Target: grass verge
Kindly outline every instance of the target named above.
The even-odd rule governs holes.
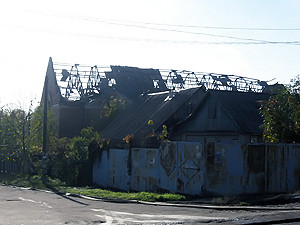
[[[49,190],[54,190],[60,192],[77,194],[95,197],[106,198],[120,199],[127,200],[135,200],[153,202],[158,201],[162,202],[171,201],[183,201],[188,200],[186,196],[178,194],[166,193],[137,192],[129,192],[113,191],[104,189],[89,187],[72,187],[68,186],[63,182],[57,179],[52,179],[48,177],[46,185],[42,183],[40,175],[31,176],[25,175],[18,175],[4,174],[0,173],[0,182],[4,185],[9,185],[21,187],[25,187],[38,189]]]
[[[168,193],[163,193],[139,192],[117,192],[103,189],[93,188],[80,188],[76,187],[72,188],[69,187],[65,188],[65,192],[90,196],[106,198],[120,199],[127,200],[135,200],[153,202],[158,201],[162,202],[171,201],[183,201],[187,199],[184,195]]]
[[[59,190],[60,188],[65,186],[65,183],[57,179],[52,179],[48,177],[47,178],[47,183],[46,185],[42,183],[41,176],[39,175],[30,176],[28,175],[20,175],[10,174],[0,173],[0,183],[4,185],[16,186],[21,187],[32,188],[36,189],[51,190],[51,188],[53,188]]]

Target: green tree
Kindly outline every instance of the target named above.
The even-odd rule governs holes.
[[[18,165],[18,172],[29,173],[33,172],[38,174],[40,171],[40,158],[42,151],[42,134],[43,114],[42,107],[38,106],[32,113],[30,108],[28,112],[20,108],[16,108],[2,107],[0,110],[0,158],[2,160],[13,162]],[[48,116],[48,130],[49,138],[53,137],[54,135],[55,126],[53,113],[49,109]]]
[[[0,165],[2,161],[13,163],[19,167],[19,171],[28,174],[36,174],[41,173],[41,162],[43,138],[43,107],[39,106],[32,112],[27,112],[19,108],[13,109],[0,107]],[[91,153],[89,147],[92,143],[97,145],[100,138],[98,133],[94,131],[92,127],[88,127],[81,130],[80,135],[73,138],[59,138],[55,135],[56,125],[54,115],[52,111],[48,109],[48,129],[47,133],[48,149],[47,153],[48,157],[47,164],[48,175],[61,179],[71,184],[78,184],[80,177],[86,177],[87,173],[87,169],[91,164]]]
[[[90,157],[89,147],[90,143],[94,141],[98,141],[100,137],[98,133],[94,131],[92,127],[88,127],[81,130],[80,135],[72,138],[59,138],[55,137],[51,138],[50,142],[49,153],[49,166],[51,171],[51,175],[61,179],[69,184],[78,184],[80,175],[82,173],[84,173],[82,165],[86,164],[90,160],[89,155]]]
[[[28,117],[27,113],[23,110],[18,108],[13,109],[11,108],[6,108],[2,107],[0,113],[0,158],[2,161],[14,163],[19,169],[24,168],[28,158],[26,142],[27,135],[28,129]]]
[[[43,120],[44,118],[43,107],[44,106],[40,105],[34,109],[32,113],[29,112],[28,124],[29,130],[28,128],[28,133],[26,136],[26,143],[28,151],[28,156],[30,164],[31,173],[41,173],[41,163],[43,139]],[[55,132],[57,127],[55,121],[54,114],[52,110],[48,108],[47,117],[47,134],[48,149],[50,145],[50,141],[55,137]]]
[[[291,80],[291,83],[281,90],[277,90],[277,93],[275,93],[266,101],[262,101],[260,111],[264,118],[263,128],[264,130],[263,137],[266,143],[272,143],[300,143],[300,97],[299,93],[300,87],[300,80],[298,75],[295,79]]]
[[[42,153],[43,133],[43,120],[44,118],[43,107],[44,106],[40,105],[38,107],[34,109],[33,113],[30,114],[29,124],[30,130],[29,129],[30,134],[28,136],[28,142],[30,146],[31,152],[36,154],[41,153]],[[56,124],[53,111],[50,109],[48,109],[47,116],[47,127],[48,141],[53,137],[55,136],[56,132],[57,124]]]

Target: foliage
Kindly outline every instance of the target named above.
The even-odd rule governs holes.
[[[300,94],[300,75],[296,76],[293,80],[292,78],[290,85],[289,84],[290,91],[291,89],[293,93],[297,93]]]
[[[105,104],[102,108],[99,115],[94,117],[98,119],[95,120],[91,122],[93,123],[91,123],[96,130],[101,130],[105,128],[114,118],[126,109],[127,105],[127,103],[123,97],[112,95],[106,102],[105,100]]]
[[[162,140],[166,140],[168,136],[168,133],[167,126],[165,125],[162,126],[162,131],[160,137]]]
[[[128,144],[130,144],[132,142],[133,136],[134,135],[128,135],[122,139]]]
[[[52,189],[59,190],[63,186],[66,184],[58,179],[53,179],[47,176],[47,185],[43,184],[42,182],[41,175],[33,175],[33,176],[25,174],[26,175],[18,174],[19,175],[11,174],[5,174],[1,173],[0,176],[1,183],[5,185],[10,185],[29,188],[41,189],[54,190]]]
[[[148,126],[152,127],[152,131],[151,135],[152,137],[156,136],[154,128],[153,129],[154,124],[153,120],[148,120],[147,125],[148,123]]]
[[[21,166],[21,160],[23,163],[27,162],[27,145],[29,129],[28,118],[28,114],[24,110],[16,108],[15,109],[2,107],[0,113],[0,159],[15,164],[19,167]]]
[[[154,123],[153,120],[149,120],[148,123],[149,126],[153,126]]]
[[[18,167],[16,172],[27,174],[30,175],[41,174],[41,169],[43,137],[43,107],[39,106],[32,113],[30,109],[28,113],[21,109],[13,109],[1,108],[0,115],[0,160]],[[47,136],[48,146],[47,153],[48,157],[47,162],[47,167],[48,173],[55,177],[63,179],[70,183],[76,183],[80,174],[81,168],[81,164],[87,161],[89,157],[89,152],[88,148],[91,141],[99,139],[99,134],[93,131],[92,127],[82,129],[79,136],[72,138],[57,138],[55,134],[56,128],[53,112],[48,109],[48,125]]]
[[[120,111],[124,110],[125,108],[125,103],[126,103],[124,99],[120,97],[115,96],[111,96],[109,100],[106,105],[105,105],[103,110],[102,113],[101,117],[104,118],[111,118],[115,117],[118,113]]]
[[[292,80],[290,85],[274,94],[266,101],[262,101],[260,111],[264,118],[263,126],[264,130],[263,139],[264,137],[265,142],[272,143],[276,143],[280,142],[287,143],[291,143],[300,142],[300,96],[299,94],[300,82],[299,76]]]
[[[43,124],[44,116],[43,105],[39,105],[39,106],[35,108],[33,112],[29,111],[28,116],[28,128],[29,126],[28,133],[26,139],[26,149],[30,166],[30,170],[29,173],[34,174],[41,174],[41,163],[43,140]],[[47,142],[55,137],[56,133],[57,125],[55,121],[54,114],[52,110],[48,108],[47,115]]]
[[[50,169],[50,174],[54,177],[61,179],[69,184],[77,184],[83,164],[88,162],[90,153],[89,150],[89,146],[91,142],[96,141],[100,138],[98,133],[94,131],[92,127],[88,127],[81,130],[80,135],[72,138],[60,138],[54,137],[50,140],[49,153],[49,160],[48,165]]]
[[[43,122],[44,118],[43,105],[40,105],[34,110],[32,114],[30,114],[29,123],[30,128],[29,139],[28,143],[31,150],[32,154],[41,154],[42,152],[43,136]],[[53,111],[50,109],[48,109],[47,114],[47,132],[48,140],[55,136],[56,132],[57,124],[56,124]]]
[[[156,136],[160,138],[162,140],[166,140],[168,137],[168,130],[166,125],[162,125],[161,133],[156,135],[155,132],[154,128],[153,130],[152,128],[152,132],[151,136]],[[148,120],[147,125],[148,123],[148,126],[152,127],[154,124],[153,120]]]

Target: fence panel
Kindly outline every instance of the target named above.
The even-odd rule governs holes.
[[[177,165],[178,169],[177,186],[177,191],[181,193],[197,195],[201,195],[204,189],[205,181],[204,175],[205,176],[205,160],[203,147],[200,143],[194,142],[179,142],[177,147],[178,151],[177,156],[178,154],[178,160]]]
[[[130,178],[129,157],[129,151],[124,149],[110,149],[108,153],[109,160],[108,161],[108,165],[109,169],[108,174],[108,186],[124,190],[129,190],[130,188]]]
[[[149,148],[117,149],[103,150],[98,158],[94,160],[93,171],[93,179],[95,183],[107,187],[113,187],[124,190],[149,191],[156,191],[161,189],[174,192],[197,195],[213,194],[220,195],[234,195],[254,193],[292,192],[300,189],[300,144],[293,145],[277,144],[278,145],[252,144],[244,147],[235,142],[227,143],[220,143],[211,142],[204,144],[196,142],[163,142],[159,149]],[[8,166],[1,164],[1,170],[7,170]]]
[[[159,149],[141,148],[133,148],[131,154],[131,167],[132,165],[131,174],[131,189],[137,191],[155,191],[159,190]]]
[[[247,193],[263,193],[265,190],[266,181],[265,178],[265,159],[266,153],[265,146],[266,145],[263,144],[259,145],[248,145],[247,158],[247,162],[246,160],[247,166],[246,186],[245,191]]]
[[[105,187],[109,186],[108,185],[109,165],[109,160],[108,153],[109,155],[109,150],[102,150],[95,158],[93,162],[93,182],[98,185]]]
[[[289,162],[288,151],[289,150],[287,145],[279,144],[277,145],[266,145],[266,158],[265,156],[266,164],[265,177],[266,183],[265,188],[265,192],[274,193],[278,192],[282,192],[286,190],[288,190],[287,175],[288,171],[287,170],[287,166]]]
[[[177,169],[178,171],[177,164],[177,157],[178,159],[177,152],[177,142],[165,142],[161,144],[159,156],[160,160],[160,166],[159,170],[160,176],[160,185],[162,189],[168,190],[173,192],[177,192]]]

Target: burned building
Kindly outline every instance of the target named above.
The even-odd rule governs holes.
[[[123,111],[140,95],[147,92],[152,93],[166,91],[167,89],[158,70],[150,69],[142,69],[131,67],[112,66],[105,71],[100,71],[97,66],[87,67],[83,66],[79,72],[79,65],[75,64],[68,70],[59,65],[54,66],[51,57],[47,69],[46,79],[44,87],[42,101],[44,100],[45,85],[47,85],[47,102],[53,111],[58,125],[56,134],[60,137],[71,137],[79,134],[80,130],[85,127],[90,126],[94,127],[98,131],[103,130],[106,125],[111,122],[118,113]]]
[[[159,136],[162,131],[163,124],[167,127],[169,140],[179,141],[209,141],[213,137],[218,139],[228,137],[233,140],[240,139],[242,135],[246,142],[258,140],[262,133],[258,126],[263,122],[258,110],[258,100],[268,99],[268,94],[263,93],[268,84],[263,81],[238,76],[207,73],[198,73],[187,71],[148,69],[142,69],[133,67],[115,66],[105,67],[95,66],[55,64],[50,57],[47,71],[45,84],[48,90],[47,99],[48,105],[52,108],[58,125],[57,132],[59,137],[71,137],[77,135],[83,127],[92,126],[99,132],[102,138],[122,140],[126,135],[131,135],[138,140],[153,135]],[[147,123],[152,120],[152,124]]]
[[[52,62],[50,57],[45,81],[42,100],[50,106],[57,122],[57,133],[59,137],[70,137],[78,135],[81,129],[88,126],[93,126],[104,140],[102,147],[97,146],[91,158],[90,174],[93,184],[129,191],[158,191],[162,190],[195,195],[232,195],[262,193],[291,192],[299,189],[299,145],[295,144],[268,145],[261,143],[262,130],[260,126],[263,121],[259,111],[259,101],[268,99],[270,95],[265,91],[273,88],[265,82],[240,76],[173,70],[142,69],[133,67],[113,66],[109,67],[61,64]],[[131,145],[123,140],[128,135],[132,138]]]

